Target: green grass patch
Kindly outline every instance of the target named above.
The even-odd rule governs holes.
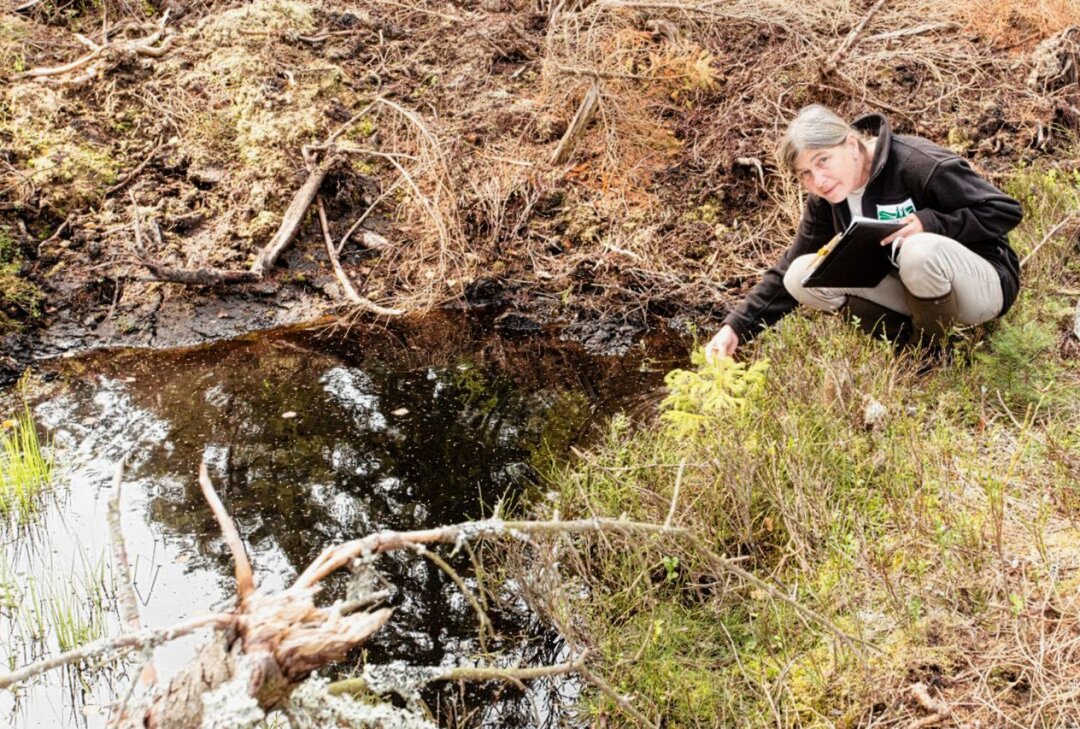
[[[726,556],[875,651],[837,642],[825,622],[800,614],[789,603],[725,573],[680,539],[578,539],[575,558],[560,553],[567,584],[587,587],[587,597],[570,591],[550,614],[580,641],[596,646],[599,671],[644,714],[672,726],[855,726],[920,718],[903,696],[912,683],[946,676],[984,703],[972,702],[964,717],[991,722],[1025,717],[1025,706],[1053,707],[1055,683],[991,690],[978,678],[998,670],[1018,676],[1016,642],[1031,626],[1033,606],[1080,580],[1068,566],[1080,535],[1073,523],[1080,503],[1080,377],[1071,325],[1080,273],[1057,225],[1080,206],[1080,174],[1026,167],[1006,187],[1024,203],[1027,219],[1012,237],[1021,256],[1029,255],[1020,299],[1003,322],[966,334],[948,358],[927,365],[923,351],[897,351],[835,318],[794,314],[758,339],[745,362],[706,366],[698,353],[689,369],[668,374],[668,394],[655,421],[641,426],[617,416],[587,458],[549,473],[560,515],[570,519],[598,515],[688,527],[710,550]],[[597,693],[586,701],[594,716],[619,713],[613,701]],[[582,615],[576,628],[567,625],[567,615]]]
[[[0,511],[9,522],[26,525],[41,509],[42,495],[52,482],[54,466],[52,456],[48,451],[47,443],[43,444],[40,439],[28,405],[16,418],[3,421],[0,425]]]

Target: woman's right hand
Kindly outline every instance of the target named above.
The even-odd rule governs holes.
[[[711,364],[722,358],[733,356],[739,344],[739,337],[733,328],[729,325],[724,325],[706,346],[705,351],[706,361]]]

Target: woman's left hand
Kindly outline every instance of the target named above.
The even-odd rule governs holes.
[[[881,241],[882,246],[889,245],[896,239],[902,239],[918,233],[924,232],[924,228],[919,218],[914,214],[909,214],[900,220],[906,224],[901,228],[888,236]]]

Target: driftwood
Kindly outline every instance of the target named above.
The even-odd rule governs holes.
[[[216,493],[204,463],[200,466],[199,481],[235,561],[238,595],[237,605],[229,612],[196,617],[165,630],[141,630],[91,644],[0,676],[0,688],[8,687],[52,669],[104,656],[115,657],[131,650],[145,650],[207,626],[217,628],[214,637],[178,675],[125,714],[126,699],[110,721],[110,726],[185,729],[204,726],[208,701],[215,712],[211,726],[240,726],[226,715],[233,704],[245,711],[265,712],[283,706],[295,688],[316,669],[339,660],[383,626],[393,613],[388,609],[349,612],[359,601],[319,608],[313,603],[322,579],[357,558],[432,543],[451,543],[488,536],[593,531],[664,533],[672,530],[657,526],[600,520],[573,522],[504,522],[498,519],[413,532],[382,532],[326,549],[288,589],[272,595],[255,590],[251,568],[237,530]],[[504,680],[514,682],[583,669],[584,653],[567,664],[534,668],[434,670],[422,675],[423,682],[443,680]],[[119,482],[122,472],[118,467],[112,513],[119,516]],[[337,685],[335,693],[352,691],[356,684]],[[122,535],[115,537],[118,560],[122,551]]]
[[[551,165],[559,165],[566,162],[590,121],[595,114],[599,105],[600,95],[599,85],[594,83],[584,97],[567,129],[550,159]]]

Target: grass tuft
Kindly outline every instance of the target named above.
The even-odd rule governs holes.
[[[20,524],[28,523],[40,510],[42,494],[53,480],[53,457],[48,452],[48,443],[43,444],[39,438],[29,406],[24,406],[24,410],[14,419],[5,420],[0,426],[0,511],[8,520]]]

